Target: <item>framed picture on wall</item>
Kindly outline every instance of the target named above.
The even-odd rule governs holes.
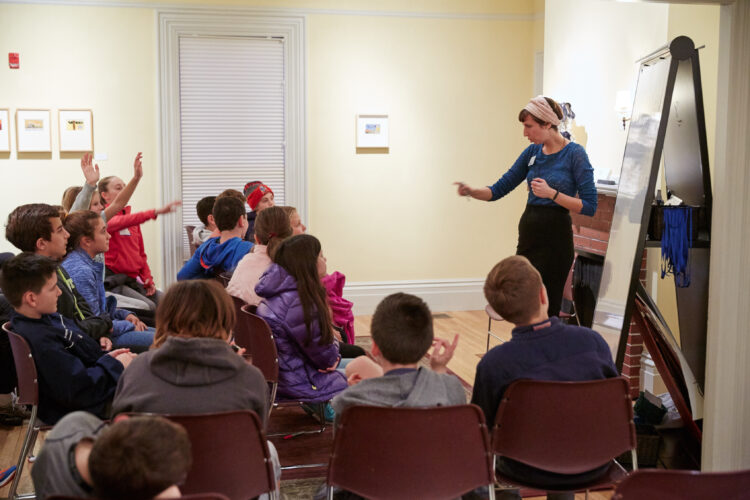
[[[389,148],[389,136],[388,115],[366,115],[362,114],[357,116],[356,135],[356,148]]]
[[[91,110],[65,110],[61,109],[59,112],[59,144],[60,152],[93,152],[93,115]]]
[[[10,132],[9,113],[9,109],[0,109],[0,152],[10,152]]]
[[[51,152],[51,144],[50,109],[18,109],[16,112],[16,128],[17,152],[21,153],[26,152]]]

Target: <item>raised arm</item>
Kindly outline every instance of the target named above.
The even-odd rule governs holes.
[[[133,177],[127,185],[120,192],[109,206],[105,208],[104,213],[107,221],[122,210],[128,204],[133,193],[143,175],[142,164],[142,153],[138,152],[134,161],[134,173]]]
[[[100,174],[98,165],[92,165],[92,154],[86,152],[81,159],[81,169],[84,175],[85,182],[81,190],[74,201],[70,209],[70,213],[78,210],[89,210],[92,196],[96,189],[97,183],[100,177]]]

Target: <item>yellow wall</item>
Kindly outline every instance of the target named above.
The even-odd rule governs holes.
[[[528,98],[532,82],[529,22],[322,16],[309,16],[308,161],[311,231],[320,236],[330,263],[347,273],[350,281],[381,281],[409,279],[480,277],[501,257],[514,252],[517,222],[527,194],[520,189],[507,200],[491,205],[457,198],[452,181],[463,181],[478,185],[494,182],[525,146],[516,115]],[[356,154],[354,128],[356,113],[388,113],[390,120],[390,149],[388,154]]]
[[[0,46],[3,52],[20,52],[20,69],[12,70],[5,64],[0,64],[0,108],[10,108],[12,125],[12,152],[10,157],[0,157],[0,169],[3,181],[0,185],[0,219],[4,225],[9,212],[20,204],[36,202],[59,204],[65,187],[83,184],[79,159],[61,159],[57,139],[57,108],[89,108],[93,110],[95,150],[108,155],[108,161],[98,162],[103,175],[118,175],[127,181],[132,175],[132,163],[136,152],[143,151],[145,176],[132,199],[132,205],[137,209],[153,208],[157,204],[159,175],[157,132],[158,115],[156,77],[157,52],[154,10],[147,9],[6,4],[0,5]],[[53,153],[46,159],[18,159],[15,150],[15,111],[19,108],[51,108]],[[151,222],[142,226],[147,252],[153,271],[158,273],[161,258],[158,246],[158,224]],[[4,230],[0,242],[0,251],[17,251],[4,237]]]
[[[492,265],[515,248],[517,222],[527,195],[520,189],[505,200],[491,205],[457,198],[452,182],[460,180],[479,185],[494,182],[526,145],[515,117],[532,92],[534,36],[535,12],[541,2],[493,1],[387,2],[289,0],[281,2],[237,0],[221,3],[296,9],[306,14],[309,230],[320,237],[332,267],[346,273],[350,282],[483,277]],[[0,64],[0,107],[93,108],[96,151],[110,158],[100,163],[103,174],[130,178],[133,153],[143,150],[146,176],[131,202],[136,210],[161,204],[158,169],[158,58],[156,10],[143,8],[13,4],[0,4],[0,46],[20,53],[21,69],[12,71]],[[0,188],[0,219],[19,204],[40,201],[57,204],[65,187],[82,182],[77,159],[60,159],[55,138],[50,159],[18,160],[15,151],[0,163],[6,180]],[[354,146],[354,115],[378,111],[390,115],[391,141],[389,154],[356,154]],[[148,223],[143,227],[147,253],[156,277],[160,279],[159,223]],[[15,250],[2,237],[0,250]],[[353,10],[368,11],[367,15],[350,15]]]

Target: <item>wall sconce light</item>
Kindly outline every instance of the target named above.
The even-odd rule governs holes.
[[[630,120],[632,112],[632,98],[630,90],[623,90],[616,93],[615,111],[618,117],[622,122],[623,131],[626,129],[626,123]]]

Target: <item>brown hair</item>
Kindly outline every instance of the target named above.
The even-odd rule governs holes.
[[[279,207],[273,206],[259,212],[255,220],[254,233],[259,243],[267,246],[267,253],[273,259],[277,249],[281,242],[292,235],[292,230],[289,218],[283,209]]]
[[[118,421],[102,431],[94,442],[88,461],[89,469],[96,498],[107,500],[151,499],[169,487],[183,483],[192,463],[190,439],[183,427],[162,417],[154,416],[136,416]]]
[[[70,235],[68,241],[68,251],[74,250],[80,246],[81,240],[84,236],[94,239],[95,222],[101,217],[91,210],[76,211],[70,214],[65,218],[64,225],[66,230]]]
[[[29,252],[23,252],[4,262],[0,276],[0,287],[9,303],[16,308],[21,307],[24,294],[30,291],[36,294],[40,293],[46,283],[56,271],[57,265],[52,259]]]
[[[549,123],[535,116],[525,109],[523,109],[519,112],[518,119],[519,122],[524,122],[529,115],[540,125],[545,125]],[[557,117],[562,120],[563,116],[562,108],[557,102],[552,99],[548,97],[544,97],[544,98],[550,106]],[[555,130],[558,130],[558,128],[555,124],[550,126]]]
[[[234,189],[228,189],[220,193],[216,198],[216,200],[227,197],[231,197],[236,198],[243,203],[243,208],[246,201],[244,195],[240,192]]]
[[[8,216],[6,224],[6,239],[22,251],[32,252],[36,252],[36,243],[39,238],[49,241],[51,240],[52,228],[51,218],[59,218],[60,214],[56,207],[42,203],[34,203],[20,206],[13,210]]]
[[[235,309],[231,298],[220,284],[213,280],[187,280],[178,282],[170,286],[159,303],[156,314],[156,330],[152,347],[159,347],[171,336],[190,338],[200,337],[227,340],[230,336],[236,320]]]
[[[229,231],[235,229],[241,217],[246,216],[246,212],[244,207],[244,203],[232,197],[228,196],[226,197],[217,197],[212,210],[214,221],[219,231]]]
[[[327,294],[318,274],[317,261],[321,248],[319,240],[312,235],[300,234],[284,240],[278,248],[273,258],[274,262],[286,270],[297,281],[297,290],[302,306],[307,333],[306,346],[312,341],[312,332],[311,325],[314,320],[318,321],[321,334],[319,345],[327,345],[333,342],[332,320],[327,298]]]
[[[420,297],[403,293],[396,293],[388,296],[379,303],[372,318],[371,327],[371,333],[373,341],[377,345],[385,359],[391,363],[402,364],[416,363],[425,355],[432,344],[434,337],[432,317],[428,306]]]
[[[526,257],[515,255],[504,259],[494,266],[487,276],[484,287],[484,294],[489,304],[498,314],[511,323],[518,325],[527,324],[539,310],[540,303],[539,298],[540,289],[543,286],[541,276]]]
[[[297,211],[296,207],[292,206],[280,206],[280,207],[290,219],[291,221],[291,218]]]
[[[70,212],[71,209],[79,193],[81,192],[82,188],[81,186],[71,186],[64,191],[62,199],[62,205],[66,212]]]

